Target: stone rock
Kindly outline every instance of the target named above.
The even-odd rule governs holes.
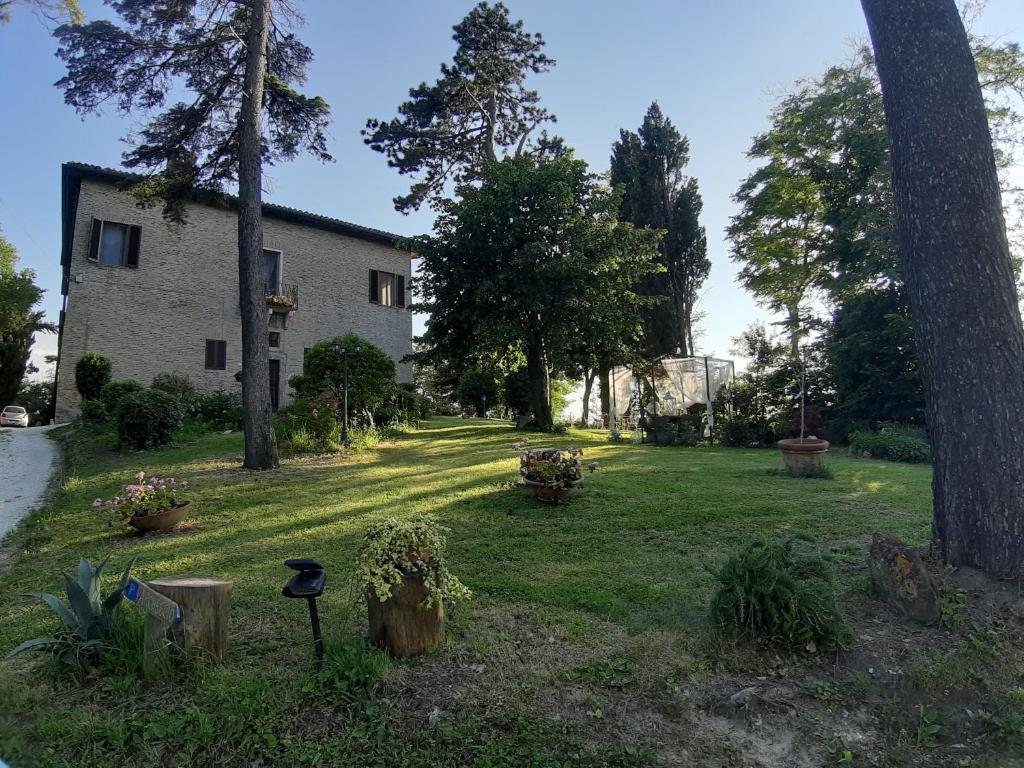
[[[920,556],[913,547],[897,539],[874,533],[868,564],[871,581],[877,595],[913,621],[927,625],[936,623],[940,616],[939,591],[926,569]]]

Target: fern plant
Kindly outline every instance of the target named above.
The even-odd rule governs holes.
[[[813,649],[832,650],[849,646],[852,636],[839,607],[831,559],[807,545],[805,539],[794,538],[784,542],[754,541],[711,571],[721,585],[711,601],[711,623],[725,634],[745,640],[764,640]]]
[[[95,566],[82,556],[75,576],[62,571],[67,601],[67,606],[55,595],[38,592],[24,593],[23,596],[36,598],[48,606],[61,622],[61,626],[54,635],[34,638],[21,643],[8,654],[8,658],[30,651],[48,651],[66,663],[78,666],[108,646],[115,617],[136,558],[127,566],[116,589],[104,597],[101,592],[103,576],[109,557]]]

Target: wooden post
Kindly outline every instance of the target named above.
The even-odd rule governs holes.
[[[422,578],[407,577],[402,585],[392,588],[390,599],[384,602],[379,601],[371,588],[367,597],[370,640],[377,646],[387,651],[391,656],[399,658],[415,656],[440,646],[444,640],[445,611],[441,602],[430,608],[423,606],[428,594]]]
[[[228,643],[228,627],[231,604],[232,582],[206,577],[168,577],[147,582],[149,587],[177,603],[183,613],[179,623],[172,627],[157,616],[147,616],[145,634],[146,669],[154,671],[166,666],[169,660],[171,644],[186,654],[217,660],[223,659]]]

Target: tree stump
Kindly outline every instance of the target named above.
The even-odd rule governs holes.
[[[422,577],[406,577],[403,584],[392,588],[391,595],[387,601],[381,602],[371,588],[367,596],[370,640],[374,645],[385,650],[393,657],[404,658],[422,654],[441,645],[444,639],[445,610],[442,602],[428,608],[424,605],[428,593]]]
[[[172,648],[181,653],[216,660],[223,659],[228,643],[228,628],[233,582],[205,577],[168,577],[147,582],[148,586],[177,603],[182,610],[182,617],[176,626],[169,626],[157,617],[149,616],[146,620],[145,635],[146,671],[155,671],[168,667]]]

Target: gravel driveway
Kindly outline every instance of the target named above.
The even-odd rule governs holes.
[[[41,501],[54,468],[57,445],[45,435],[50,426],[0,430],[0,538],[16,526],[19,521]]]

